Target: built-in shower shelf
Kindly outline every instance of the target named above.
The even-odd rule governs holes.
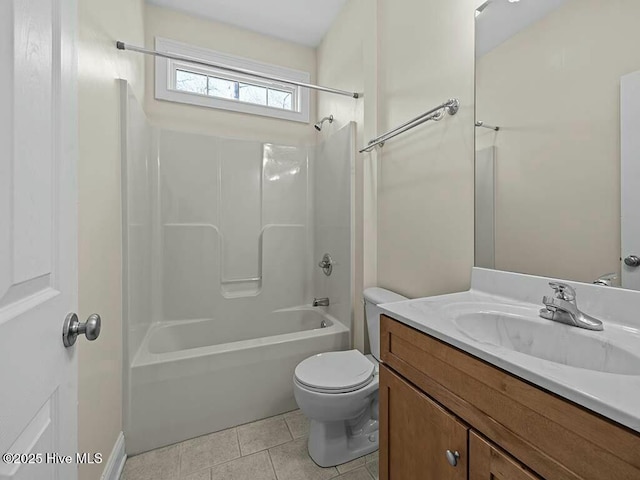
[[[256,278],[243,279],[225,280],[221,281],[220,286],[222,295],[226,298],[238,298],[242,297],[255,296],[259,294],[262,288],[262,277],[254,277]]]

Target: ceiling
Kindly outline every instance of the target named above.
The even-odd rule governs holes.
[[[306,46],[315,47],[319,44],[347,0],[190,0],[147,0],[148,3],[170,8],[188,13],[197,16],[222,22]]]
[[[521,0],[513,3],[506,0],[491,0],[481,14],[476,17],[476,57],[479,58],[513,36],[541,19],[564,4],[569,0]],[[485,4],[484,0],[476,3]]]

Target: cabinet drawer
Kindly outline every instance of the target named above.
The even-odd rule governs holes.
[[[468,457],[467,453],[468,427],[421,392],[399,377],[386,367],[380,366],[380,480],[467,480]],[[455,465],[449,463],[447,455],[448,450],[459,455]]]
[[[381,319],[381,355],[383,363],[413,383],[464,421],[547,480],[640,480],[640,435],[570,402],[543,390],[474,357],[383,315]]]

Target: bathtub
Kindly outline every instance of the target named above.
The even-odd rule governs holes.
[[[150,327],[132,363],[129,379],[129,391],[125,416],[125,430],[127,453],[135,454],[295,409],[292,380],[295,367],[302,360],[317,353],[349,349],[350,345],[349,329],[319,308],[299,307],[272,312],[259,321],[254,319],[234,320],[232,329],[228,319],[213,319],[191,320],[156,323]]]

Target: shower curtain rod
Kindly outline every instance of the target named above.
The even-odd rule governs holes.
[[[117,40],[116,47],[120,50],[128,50],[153,56],[187,62],[203,66],[216,68],[222,70],[246,75],[254,77],[302,87],[329,93],[347,96],[358,99],[361,95],[356,92],[352,92],[316,85],[296,81],[280,77],[267,75],[254,71],[246,69],[228,66],[223,64],[202,60],[194,57],[183,55],[157,51],[135,46]]]

